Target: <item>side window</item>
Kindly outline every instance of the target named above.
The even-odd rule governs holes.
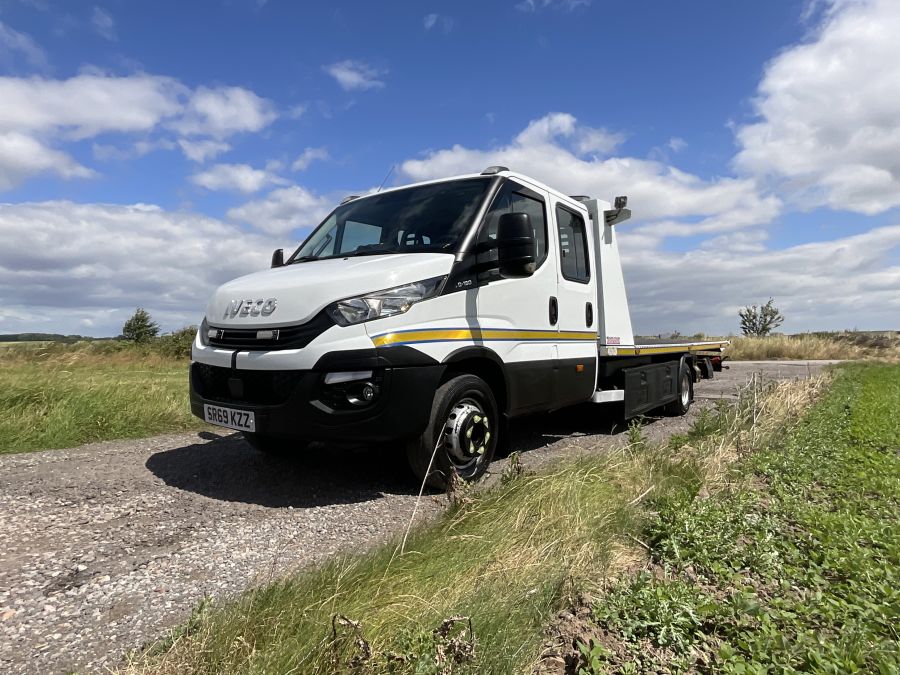
[[[382,229],[381,227],[348,220],[344,225],[340,253],[349,253],[355,251],[362,246],[378,244],[381,238]]]
[[[496,196],[484,220],[478,236],[478,263],[494,263],[497,259],[496,240],[499,221],[502,214],[520,212],[528,214],[535,234],[535,247],[536,263],[539,268],[547,254],[547,231],[544,201],[523,193],[525,189],[509,182]],[[480,276],[487,280],[499,278],[499,272],[495,268]]]
[[[584,283],[589,282],[590,276],[588,242],[584,220],[581,216],[572,212],[557,206],[556,214],[560,245],[561,257],[560,266],[563,277],[569,280]]]

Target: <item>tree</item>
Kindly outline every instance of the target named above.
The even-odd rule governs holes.
[[[159,325],[153,321],[151,316],[145,309],[138,307],[135,312],[125,323],[122,330],[122,338],[139,343],[148,342],[159,335]]]
[[[741,320],[741,330],[744,335],[753,336],[764,336],[769,334],[783,323],[784,317],[774,305],[774,301],[771,297],[767,303],[759,307],[755,305],[745,307],[739,310],[739,316]]]

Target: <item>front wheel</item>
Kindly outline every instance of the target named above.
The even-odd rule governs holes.
[[[306,449],[309,444],[306,440],[284,438],[249,432],[242,432],[242,434],[249,445],[255,450],[268,456],[289,457]]]
[[[682,362],[679,377],[678,398],[665,406],[664,411],[667,415],[676,416],[680,416],[686,414],[689,410],[693,399],[692,392],[693,380],[689,365]]]
[[[443,489],[448,486],[452,474],[456,474],[465,481],[473,481],[484,474],[496,451],[500,425],[498,410],[494,396],[489,386],[480,377],[466,374],[454,377],[441,385],[435,393],[429,422],[423,434],[407,444],[407,456],[410,467],[416,476],[434,488]]]

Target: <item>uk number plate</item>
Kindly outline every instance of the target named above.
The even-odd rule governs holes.
[[[255,416],[253,412],[234,409],[206,404],[204,407],[204,418],[206,422],[216,425],[230,428],[242,431],[255,432]]]

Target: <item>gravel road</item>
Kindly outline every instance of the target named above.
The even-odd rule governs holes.
[[[415,489],[396,453],[355,448],[318,448],[295,460],[272,460],[258,456],[235,434],[205,432],[93,444],[78,448],[0,457],[0,673],[99,672],[115,666],[126,652],[159,637],[188,617],[192,608],[204,597],[223,598],[343,550],[357,550],[394,536],[406,526],[416,501]],[[521,452],[525,468],[535,468],[565,454],[605,451],[625,440],[596,405],[520,420],[515,423],[510,447]],[[755,371],[774,378],[806,377],[819,371],[826,362],[740,362],[697,387],[697,403],[687,417],[650,420],[645,430],[650,438],[660,439],[687,428],[699,409],[717,398],[731,398]],[[418,511],[422,519],[433,517],[447,505],[444,495],[424,497]],[[507,460],[497,460],[491,471],[498,474]]]

